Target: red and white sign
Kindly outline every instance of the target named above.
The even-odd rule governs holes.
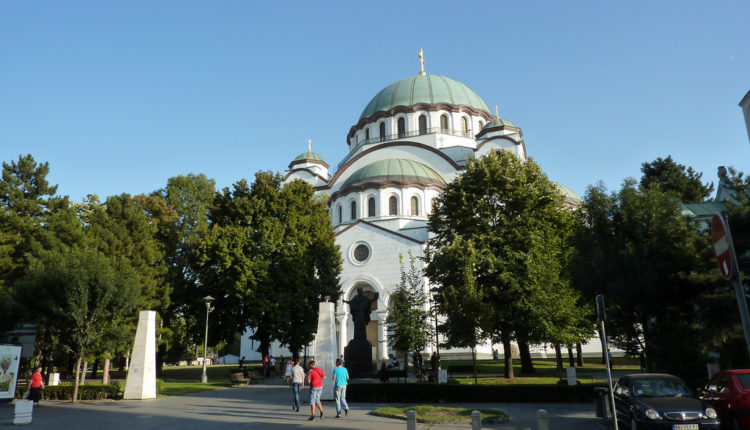
[[[713,246],[719,269],[723,277],[728,280],[732,278],[732,260],[730,248],[729,234],[729,230],[724,221],[723,217],[715,213],[712,218],[711,229]]]

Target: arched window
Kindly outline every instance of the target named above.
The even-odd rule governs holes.
[[[464,136],[468,136],[469,129],[468,120],[466,117],[462,117],[462,131]]]
[[[389,215],[398,215],[398,200],[396,196],[391,196],[389,199]]]
[[[350,205],[351,213],[351,219],[354,220],[357,218],[356,203],[355,201],[352,201]]]
[[[368,217],[372,217],[376,216],[375,213],[375,199],[374,197],[370,197],[368,200]]]
[[[381,142],[385,140],[385,124],[384,122],[380,122],[379,129],[379,134],[380,140]]]
[[[343,206],[339,205],[337,207],[337,213],[338,217],[337,221],[339,225],[340,224],[342,223],[342,207]]]
[[[448,121],[448,116],[444,114],[440,116],[441,131],[444,132],[445,132],[449,130]]]
[[[419,134],[422,135],[427,133],[427,119],[425,115],[420,115],[418,120],[419,128]]]
[[[411,215],[414,216],[419,216],[419,201],[417,197],[412,195],[411,200]]]
[[[405,122],[404,118],[399,118],[397,123],[398,131],[398,137],[401,138],[405,137],[405,132],[406,134],[405,127]]]
[[[365,131],[365,140],[366,142],[369,141],[370,137],[370,134],[369,129],[368,127]]]
[[[484,126],[484,122],[480,120],[479,123],[479,129],[481,130]]]

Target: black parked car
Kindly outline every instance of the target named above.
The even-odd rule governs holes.
[[[615,403],[618,421],[623,428],[628,428],[632,430],[651,429],[688,430],[719,429],[720,425],[716,412],[713,408],[697,398],[691,389],[678,377],[667,374],[633,374],[621,377],[614,388]]]

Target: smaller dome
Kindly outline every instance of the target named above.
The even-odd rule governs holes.
[[[310,151],[308,151],[297,156],[293,161],[319,161],[324,162],[323,158],[319,155]]]
[[[483,130],[496,127],[510,127],[519,128],[510,121],[505,119],[496,118],[484,125],[485,126],[481,129]]]
[[[418,182],[424,184],[445,186],[446,182],[439,174],[429,167],[418,162],[404,159],[387,159],[378,161],[372,163],[355,171],[344,183],[341,189],[373,182],[383,183],[393,181],[405,183],[408,182]]]
[[[564,196],[566,201],[578,204],[584,202],[579,195],[569,188],[557,182],[553,182],[558,189],[559,192]]]

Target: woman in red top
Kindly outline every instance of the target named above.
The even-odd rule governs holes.
[[[42,372],[42,367],[36,367],[31,377],[29,384],[29,392],[30,390],[29,400],[33,400],[34,405],[38,406],[41,395],[41,390],[44,389],[44,384],[41,372]]]

